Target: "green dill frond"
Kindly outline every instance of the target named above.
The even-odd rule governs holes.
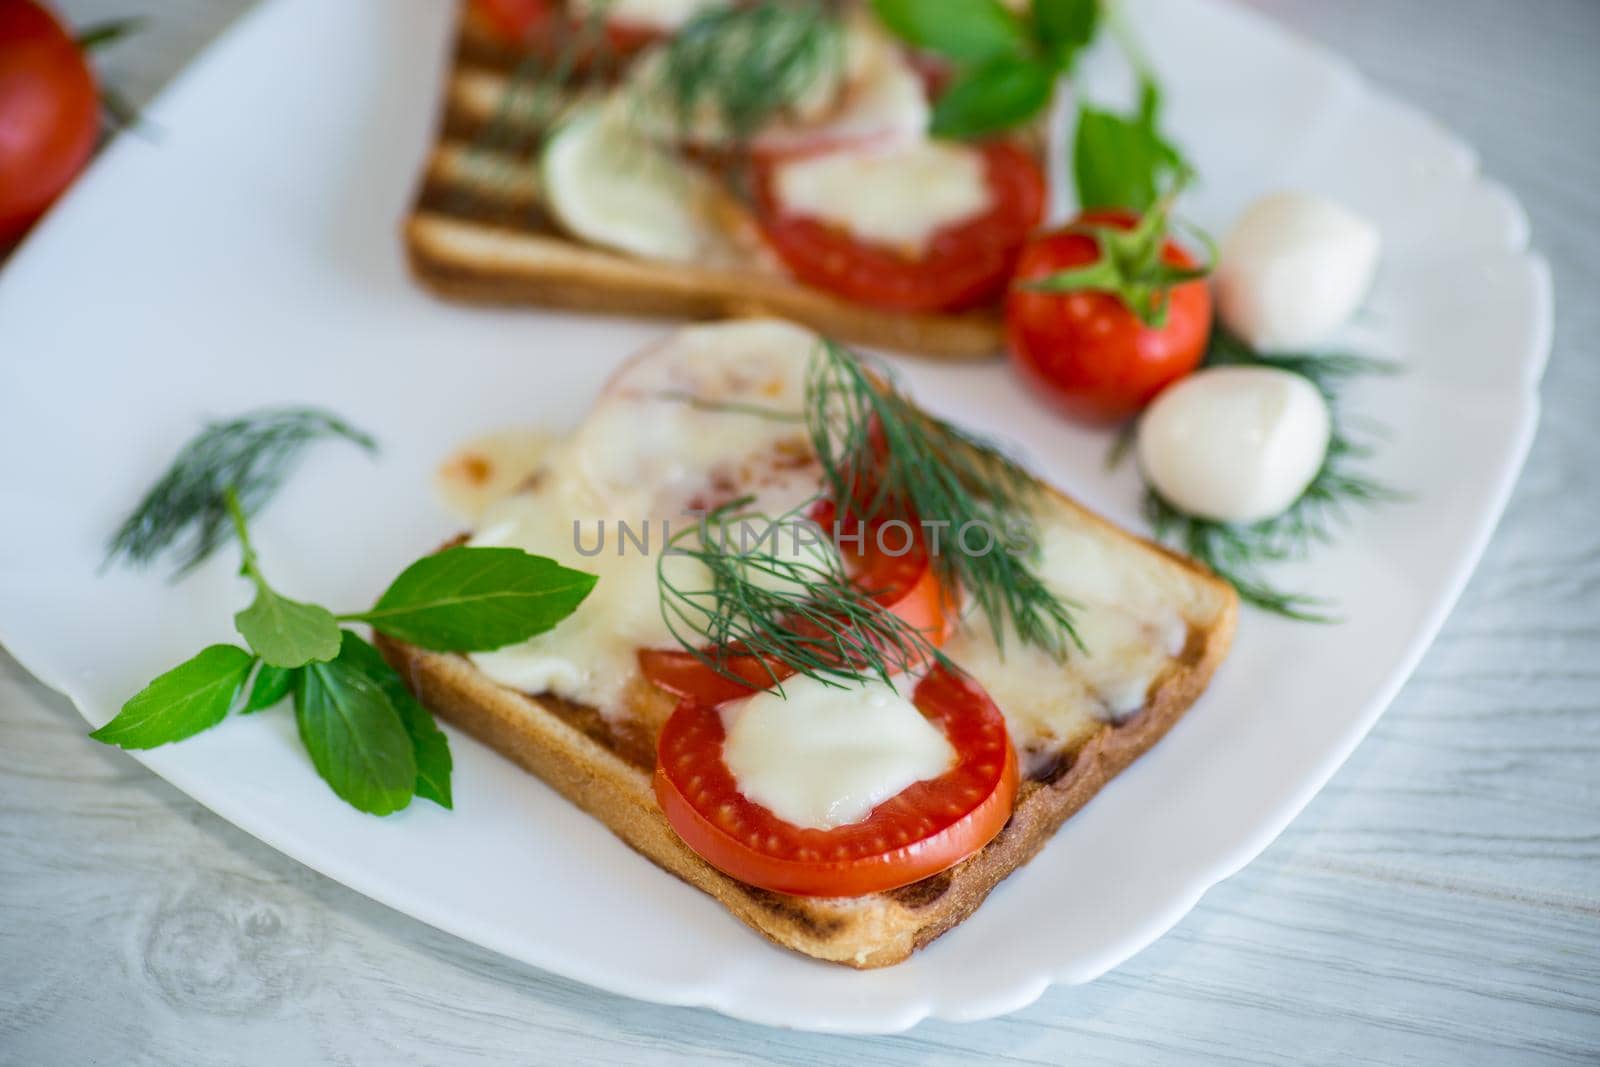
[[[233,489],[244,515],[254,515],[276,493],[310,444],[327,439],[345,439],[372,453],[378,448],[373,438],[326,411],[308,408],[266,409],[209,425],[184,447],[170,466],[121,525],[108,546],[107,564],[120,560],[144,567],[169,550],[176,555],[178,576],[198,565],[226,540],[233,528],[225,495]]]
[[[803,421],[822,474],[822,497],[837,503],[841,512],[869,522],[895,519],[923,525],[933,567],[945,588],[959,588],[986,618],[1001,648],[1011,634],[1059,659],[1081,645],[1072,618],[1073,605],[1049,588],[1035,570],[1034,517],[1040,483],[997,444],[920,410],[899,388],[885,368],[867,365],[840,344],[825,339],[808,366]],[[664,616],[680,642],[721,673],[728,674],[701,650],[735,644],[800,668],[801,673],[841,680],[870,673],[886,677],[905,663],[928,658],[927,640],[834,572],[819,573],[813,563],[730,554],[723,545],[689,544],[690,530],[673,539],[680,553],[700,560],[714,575],[710,589],[677,588],[661,567]],[[661,396],[711,410],[789,421],[795,414],[759,406],[702,401],[676,392]],[[845,619],[850,625],[833,636],[791,630],[796,620],[820,622]],[[754,586],[749,567],[799,586],[803,596]],[[751,517],[724,508],[707,521],[713,530]],[[813,501],[778,521],[789,521]]]
[[[1232,365],[1269,367],[1297,374],[1309,381],[1332,406],[1337,401],[1341,389],[1352,380],[1364,376],[1398,374],[1401,367],[1392,361],[1337,351],[1268,353],[1257,352],[1242,340],[1219,326],[1213,330],[1202,365],[1207,367]]]
[[[774,519],[749,509],[749,498],[734,501],[705,516],[699,525],[676,532],[657,563],[663,619],[678,642],[710,669],[735,682],[744,681],[729,665],[734,657],[755,657],[780,693],[782,688],[771,663],[787,664],[801,674],[835,687],[854,685],[870,675],[888,682],[893,674],[942,658],[923,633],[874,601],[870,592],[850,582],[826,534],[811,524],[808,529],[826,549],[813,553],[783,551],[783,540],[806,524],[805,513],[812,500]],[[673,573],[674,558],[697,560],[709,575],[709,585],[685,587]],[[752,527],[757,529],[753,547],[748,535]]]
[[[1327,599],[1278,589],[1263,572],[1265,565],[1307,557],[1316,547],[1331,542],[1353,508],[1405,499],[1404,495],[1363,474],[1358,466],[1373,453],[1372,445],[1353,436],[1356,420],[1343,410],[1342,391],[1349,382],[1364,376],[1397,374],[1401,368],[1391,361],[1341,352],[1261,353],[1217,325],[1212,332],[1202,366],[1261,366],[1295,373],[1310,382],[1327,402],[1333,426],[1322,467],[1297,501],[1280,516],[1252,524],[1223,523],[1190,515],[1174,507],[1147,484],[1143,511],[1157,538],[1205,564],[1235,588],[1242,600],[1264,610],[1296,620],[1323,623],[1338,621]],[[1115,466],[1130,449],[1123,444],[1108,455],[1108,466]],[[1123,429],[1130,442],[1135,422]]]
[[[843,69],[844,30],[834,4],[809,0],[759,0],[753,3],[711,9],[693,19],[665,44],[656,78],[644,88],[661,96],[660,102],[686,128],[704,113],[720,116],[737,143],[744,143],[763,125],[793,107],[819,78]]]
[[[1158,539],[1173,545],[1206,565],[1235,587],[1242,599],[1262,609],[1300,621],[1337,622],[1324,598],[1279,590],[1261,571],[1266,564],[1307,558],[1317,547],[1331,542],[1354,508],[1401,500],[1405,495],[1360,472],[1358,464],[1371,455],[1371,446],[1352,439],[1336,420],[1323,466],[1296,502],[1280,516],[1250,524],[1223,523],[1186,514],[1168,503],[1151,486],[1146,489],[1145,513]]]
[[[1145,518],[1151,523],[1156,539],[1172,545],[1190,557],[1203,563],[1234,588],[1242,600],[1264,610],[1299,621],[1327,623],[1337,621],[1337,617],[1328,613],[1329,602],[1316,596],[1278,589],[1260,573],[1260,564],[1281,557],[1262,551],[1263,542],[1253,527],[1221,523],[1196,517],[1175,508],[1152,489],[1147,489],[1144,504]]]
[[[1032,508],[1039,491],[1039,482],[993,442],[919,410],[884,369],[868,367],[841,345],[825,340],[810,369],[806,392],[808,434],[823,471],[825,487],[842,510],[852,509],[864,520],[899,518],[944,524],[937,551],[930,552],[935,570],[947,588],[961,588],[988,620],[996,642],[1003,648],[1008,628],[1021,640],[1061,659],[1073,644],[1081,648],[1068,602],[1050,590],[1032,567]],[[963,531],[985,535],[977,541]]]

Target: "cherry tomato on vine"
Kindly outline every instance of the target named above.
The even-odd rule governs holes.
[[[1211,296],[1193,256],[1165,236],[1165,208],[1159,205],[1143,218],[1122,210],[1084,213],[1068,227],[1032,240],[1020,258],[1005,310],[1008,349],[1014,365],[1048,397],[1073,416],[1096,422],[1118,421],[1137,413],[1167,385],[1193,370],[1204,356],[1212,318]]]

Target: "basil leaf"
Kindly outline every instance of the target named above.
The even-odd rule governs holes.
[[[1074,174],[1080,207],[1086,209],[1113,207],[1139,212],[1146,210],[1156,201],[1158,173],[1162,165],[1162,155],[1154,133],[1138,121],[1086,106],[1081,109],[1074,147]]]
[[[257,671],[244,705],[241,710],[241,714],[257,712],[274,706],[286,697],[297,682],[298,669],[277,667],[262,663]]]
[[[400,574],[371,610],[347,618],[368,622],[378,631],[421,647],[441,651],[483,651],[518,642],[549,629],[572,613],[595,585],[595,576],[563,567],[552,560],[511,548],[484,548],[460,546],[420,559]]]
[[[235,645],[219,644],[208,647],[184,663],[159,676],[126,703],[115,718],[89,735],[94,739],[126,749],[147,749],[188,738],[221,722],[236,699],[256,659]]]
[[[414,787],[415,794],[448,810],[453,808],[451,785],[453,761],[446,735],[438,727],[432,715],[410,692],[391,671],[394,686],[383,686],[400,715],[412,742],[417,768],[417,776]]]
[[[872,6],[879,19],[896,35],[915,47],[939,53],[961,62],[977,62],[1001,55],[1020,56],[1027,46],[1027,36],[1019,20],[997,0],[873,0]]]
[[[257,581],[257,597],[250,606],[235,615],[236,628],[265,663],[274,667],[295,668],[310,662],[332,660],[340,651],[340,630],[334,615],[322,606],[294,601],[277,593],[264,583]]]
[[[1099,26],[1100,12],[1100,0],[1033,0],[1031,14],[1036,36],[1054,63],[1059,73],[1070,73],[1078,55],[1092,40]]]
[[[1074,173],[1080,208],[1123,208],[1142,213],[1154,204],[1168,179],[1183,174],[1189,167],[1179,152],[1159,131],[1160,92],[1152,81],[1143,81],[1138,112],[1131,118],[1086,106],[1081,109],[1074,145]]]
[[[954,138],[978,137],[1007,129],[1034,116],[1046,107],[1054,87],[1054,71],[1042,62],[1007,57],[991,61],[957,80],[936,102],[930,127],[934,136]]]
[[[329,662],[313,662],[304,668],[294,695],[298,731],[317,771],[338,796],[362,812],[381,815],[400,810],[408,804],[415,788],[418,773],[412,743],[397,710],[383,689],[368,677],[359,664],[360,653],[350,651],[355,635],[346,633],[339,657]]]
[[[379,685],[399,713],[412,742],[417,766],[416,795],[434,802],[447,809],[452,809],[451,777],[453,762],[446,735],[438,728],[431,713],[418,701],[397,673],[371,644],[347,631],[345,639],[345,657]]]

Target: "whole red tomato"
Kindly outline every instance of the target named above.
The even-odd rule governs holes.
[[[0,0],[0,246],[19,236],[63,190],[83,167],[94,147],[99,128],[99,105],[96,82],[75,42],[50,13],[31,0]]]
[[[1211,323],[1211,297],[1192,257],[1172,241],[1160,238],[1158,258],[1152,241],[1149,263],[1139,264],[1111,254],[1102,240],[1081,230],[1099,227],[1130,233],[1147,221],[1125,211],[1099,211],[1084,214],[1067,228],[1033,239],[1020,258],[1005,309],[1008,347],[1014,364],[1068,413],[1093,422],[1119,421],[1139,412],[1164,387],[1195,368],[1204,355]],[[1129,304],[1142,299],[1155,304],[1150,280],[1173,275],[1185,279],[1165,288],[1165,317],[1158,325],[1142,321]],[[1041,291],[1027,286],[1070,271],[1083,282],[1067,291]]]

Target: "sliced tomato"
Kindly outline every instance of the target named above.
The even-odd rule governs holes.
[[[678,649],[640,649],[637,654],[641,672],[652,684],[676,696],[709,706],[714,706],[751,695],[751,691],[765,689],[794,675],[794,669],[780,663],[772,663],[750,654],[734,651],[722,658],[721,665],[725,674],[715,670],[689,651]],[[726,674],[735,675],[744,681],[737,681]]]
[[[473,11],[499,38],[508,44],[520,46],[534,53],[552,53],[584,31],[584,20],[571,15],[559,0],[472,0]],[[629,24],[624,21],[611,19],[605,23],[605,38],[609,51],[616,57],[632,56],[663,36],[653,28]],[[594,56],[578,57],[585,62],[593,60]]]
[[[989,302],[1002,294],[1026,240],[1042,219],[1046,192],[1045,176],[1033,153],[1009,142],[993,142],[977,147],[983,155],[991,205],[981,215],[939,230],[918,256],[882,243],[860,240],[847,231],[812,217],[788,213],[776,195],[776,169],[782,163],[762,162],[757,169],[757,207],[765,237],[798,280],[863,304],[894,310],[918,312],[959,311]]]
[[[857,896],[903,886],[947,869],[986,845],[1004,826],[1012,811],[1018,780],[1017,760],[1000,710],[971,678],[937,666],[913,691],[913,704],[948,738],[958,757],[946,774],[914,784],[876,807],[864,821],[827,830],[799,828],[745,797],[723,759],[725,735],[719,711],[689,699],[682,702],[666,723],[659,740],[654,792],[670,824],[691,849],[729,876],[763,889],[808,896]]]
[[[953,605],[934,571],[932,557],[916,523],[908,522],[890,525],[882,522],[867,523],[848,515],[841,517],[833,502],[824,500],[811,509],[810,519],[826,531],[838,531],[840,549],[850,579],[880,605],[923,633],[937,646],[947,635]]]
[[[845,521],[841,548],[851,579],[885,609],[922,632],[936,648],[948,635],[953,605],[933,569],[929,553],[913,526],[889,530]],[[749,696],[752,690],[765,689],[794,675],[793,666],[733,650],[721,660],[725,673],[713,669],[689,651],[676,649],[641,649],[637,655],[641,671],[656,687],[710,706]],[[834,529],[834,507],[826,502],[813,510],[811,518],[826,530]],[[823,636],[822,628],[796,623],[796,632]],[[911,538],[908,549],[901,554],[902,536]]]

